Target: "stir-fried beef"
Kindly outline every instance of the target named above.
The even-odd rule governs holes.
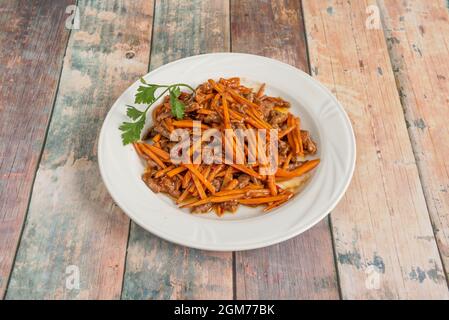
[[[307,154],[315,154],[317,151],[317,147],[315,143],[311,138],[310,133],[307,131],[301,130],[301,138],[303,143],[303,147]]]

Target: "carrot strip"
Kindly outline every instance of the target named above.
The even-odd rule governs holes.
[[[260,87],[257,93],[256,94],[256,98],[258,98],[262,97],[264,92],[265,86],[267,84],[263,83]]]
[[[162,168],[166,168],[166,165],[161,161],[159,157],[150,150],[146,145],[142,144],[140,144],[140,147],[142,151],[146,154],[158,165]]]
[[[213,169],[208,178],[209,181],[212,181],[217,175],[218,174],[223,170],[224,166],[223,164],[220,164],[218,165]]]
[[[242,204],[254,205],[266,203],[280,200],[284,200],[292,196],[290,195],[282,194],[280,195],[268,197],[253,198],[249,199],[239,199],[238,202]]]
[[[217,216],[221,217],[224,213],[224,209],[219,205],[215,205],[214,207],[215,213],[216,211]]]
[[[209,115],[214,113],[214,111],[207,109],[203,108],[198,110],[197,111],[198,114],[202,114]]]
[[[224,120],[225,128],[230,130],[231,126],[229,113],[228,104],[226,98],[227,95],[225,91],[222,96],[222,101]]]
[[[247,174],[257,178],[261,180],[265,180],[265,177],[256,172],[250,168],[247,167],[243,165],[235,164],[230,164],[230,165],[238,170],[243,172]]]
[[[184,206],[182,207],[190,208],[188,207],[193,207],[211,202],[212,203],[219,203],[237,199],[242,197],[245,195],[243,194],[232,194],[234,195],[222,196],[214,196],[208,197],[204,199],[198,201],[194,203]]]
[[[214,97],[214,94],[208,94],[204,96],[203,95],[202,99],[197,99],[197,102],[200,104],[202,104],[206,102]]]
[[[195,197],[191,197],[186,200],[184,201],[179,201],[179,200],[178,198],[178,202],[177,200],[179,206],[182,206],[187,205],[198,201],[201,200]]]
[[[284,137],[284,136],[288,134],[295,129],[295,126],[291,126],[280,132],[279,136],[278,134],[278,139],[280,139]]]
[[[268,212],[274,209],[279,207],[285,203],[290,199],[293,194],[292,192],[291,195],[285,199],[274,202],[263,209],[264,212]]]
[[[232,97],[239,102],[246,105],[251,107],[257,110],[259,110],[260,107],[256,104],[243,97],[236,92],[232,89],[229,88],[228,90]]]
[[[142,151],[139,147],[139,144],[135,142],[134,141],[133,146],[134,148],[138,154],[140,156],[144,158],[148,158],[147,157]]]
[[[167,176],[172,177],[180,173],[185,171],[186,170],[188,169],[184,167],[177,167],[173,169],[167,173]]]
[[[165,118],[164,121],[164,123],[168,131],[171,132],[174,130],[173,124],[171,119],[169,118]]]
[[[249,187],[250,186],[241,189],[225,190],[217,192],[216,192],[215,196],[235,195],[238,194],[245,194],[251,191],[256,190],[263,190],[263,186],[261,185],[256,185]]]
[[[188,185],[191,179],[191,174],[189,170],[184,176],[182,183],[182,188],[187,188]]]
[[[208,81],[209,83],[217,92],[221,93],[225,90],[220,86],[222,85],[217,84],[214,80],[210,79]]]
[[[238,112],[231,109],[229,109],[229,111],[230,117],[231,117],[236,120],[240,121],[245,117],[242,115]]]
[[[296,118],[295,121],[296,124],[295,129],[296,138],[298,142],[299,148],[299,154],[302,155],[304,154],[303,145],[301,136],[300,131],[300,119],[298,118]]]
[[[314,160],[311,160],[306,162],[302,165],[294,170],[290,171],[287,171],[283,169],[279,168],[277,169],[276,176],[279,177],[291,178],[300,176],[310,171],[316,167],[320,162],[319,158]]]
[[[233,190],[239,183],[240,182],[236,179],[234,179],[230,181],[223,189],[224,190]]]
[[[267,181],[268,186],[270,190],[271,195],[276,196],[277,194],[277,188],[275,182],[274,175],[269,175]]]
[[[246,197],[251,198],[267,196],[271,195],[271,193],[269,189],[254,189],[252,190],[248,190],[245,194]]]
[[[233,179],[232,174],[233,172],[232,167],[229,166],[225,172],[224,178],[222,183],[222,187],[224,187]]]
[[[172,122],[173,126],[177,127],[186,128],[193,128],[194,126],[194,121],[192,120],[176,120]],[[200,126],[203,129],[208,129],[210,128],[206,125],[201,123]]]
[[[206,179],[204,177],[192,164],[184,164],[190,171],[193,175],[197,176],[198,178],[213,195],[215,193],[215,189],[213,185]]]
[[[292,156],[292,152],[289,152],[285,161],[282,168],[284,169],[288,169],[289,165],[293,155]]]
[[[160,141],[161,137],[161,133],[160,135],[159,133],[155,135],[152,139],[152,141],[156,143]]]
[[[194,175],[193,174],[192,179],[196,188],[201,199],[203,199],[207,198],[207,197],[201,183],[196,175]]]
[[[190,192],[189,193],[189,188],[186,188],[181,195],[177,200],[176,203],[179,204],[188,196]]]
[[[155,178],[159,178],[163,176],[168,172],[174,168],[174,166],[169,166],[169,167],[162,169],[156,172],[155,177]]]
[[[292,132],[290,131],[287,135],[287,140],[294,154],[296,154],[295,145],[293,138]],[[287,126],[289,127],[293,126],[294,127],[292,122],[292,118],[291,114],[289,114],[287,120]]]
[[[169,160],[170,158],[170,154],[165,151],[153,145],[148,144],[144,143],[142,143],[144,146],[148,148],[154,153],[164,160]]]

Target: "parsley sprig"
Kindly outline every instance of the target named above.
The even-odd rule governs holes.
[[[178,99],[181,93],[181,87],[185,87],[189,89],[194,93],[195,89],[188,85],[183,83],[179,83],[170,85],[160,85],[147,83],[142,77],[140,80],[142,84],[137,90],[135,97],[135,104],[147,104],[148,106],[142,111],[131,105],[127,105],[127,116],[134,122],[123,122],[118,129],[122,131],[121,135],[123,144],[125,145],[140,140],[141,132],[145,124],[147,111],[156,101],[167,93],[169,93],[171,109],[172,114],[178,119],[184,118],[185,104]],[[156,91],[160,91],[160,95],[156,95]]]

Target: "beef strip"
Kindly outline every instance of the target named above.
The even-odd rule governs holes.
[[[192,210],[192,212],[206,213],[210,211],[212,209],[213,203],[210,202],[208,203],[194,207]]]
[[[190,113],[195,111],[201,108],[200,104],[196,102],[191,102],[193,103],[188,104],[185,109],[186,114],[187,113]]]
[[[284,157],[289,153],[290,149],[290,147],[288,143],[284,141],[280,140],[278,142],[278,149],[279,155],[280,155]]]
[[[279,126],[286,121],[288,117],[288,114],[275,110],[271,110],[269,115],[269,119],[268,122],[275,128],[281,127]]]
[[[180,186],[180,183],[178,182],[178,178],[176,177],[171,178],[167,176],[164,176],[161,180],[160,182],[162,187],[163,192],[165,192],[176,198],[180,196],[181,195],[181,191],[179,190]]]
[[[262,117],[263,115],[264,120],[268,119],[269,116],[271,111],[274,109],[272,108],[276,105],[274,103],[268,100],[262,100],[260,104],[260,110],[262,113]]]
[[[167,193],[173,197],[177,198],[181,195],[181,191],[179,190],[181,185],[181,181],[176,177],[171,178],[167,176],[157,179],[153,178],[149,175],[144,174],[142,177],[143,180],[146,184],[153,192],[157,193],[162,192]]]
[[[240,189],[245,187],[250,183],[251,179],[252,178],[248,175],[246,174],[242,174],[237,178],[239,182],[238,187]]]
[[[221,178],[214,178],[211,183],[212,183],[212,184],[215,188],[216,192],[219,192],[221,188],[222,182],[223,179]]]
[[[158,193],[162,191],[162,187],[160,185],[158,181],[158,179],[151,178],[149,175],[144,174],[143,176],[142,174],[142,179],[145,183],[153,192]]]
[[[157,133],[161,134],[161,136],[166,137],[164,138],[170,139],[170,133],[162,124],[158,123],[154,125],[153,130]]]
[[[309,132],[304,130],[301,130],[301,137],[303,145],[303,148],[306,154],[315,154],[317,151],[317,147],[314,141],[312,140]]]
[[[204,117],[203,122],[207,124],[216,123],[221,123],[222,121],[221,116],[216,112],[212,112],[214,113],[209,114]]]

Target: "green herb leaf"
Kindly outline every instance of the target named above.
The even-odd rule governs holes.
[[[135,103],[140,103],[151,104],[156,100],[155,95],[155,91],[160,87],[156,85],[150,85],[148,86],[140,86],[137,90],[137,92],[135,96]]]
[[[171,111],[174,116],[178,119],[182,119],[184,116],[185,107],[184,103],[179,100],[178,98],[181,92],[179,87],[173,87],[170,91],[170,99]]]
[[[127,116],[133,120],[136,120],[142,116],[145,112],[146,111],[141,111],[137,109],[133,106],[127,105]]]
[[[138,121],[132,123],[130,122],[124,122],[119,128],[122,132],[121,136],[123,144],[126,145],[130,143],[134,142],[140,139],[140,135],[143,128],[145,124],[146,115],[143,113],[141,117],[140,117]]]
[[[122,132],[121,137],[124,145],[140,140],[141,136],[141,132],[145,124],[147,112],[152,105],[168,91],[169,93],[171,109],[172,114],[178,119],[183,119],[185,111],[185,106],[183,102],[178,99],[181,93],[180,87],[185,87],[192,91],[195,95],[195,89],[188,85],[182,83],[170,85],[166,85],[148,84],[142,77],[140,81],[143,85],[138,88],[135,97],[135,103],[143,103],[148,105],[144,111],[139,110],[133,106],[127,105],[127,116],[135,122],[123,122],[119,128]],[[165,88],[165,90],[156,97],[155,94],[158,88]]]

